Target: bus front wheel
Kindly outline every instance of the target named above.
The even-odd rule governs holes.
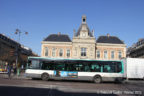
[[[98,83],[97,84],[102,82],[102,80],[101,76],[97,75],[96,76],[95,75],[93,79],[94,83]]]
[[[47,81],[49,79],[49,75],[47,73],[43,73],[41,77],[42,80]]]

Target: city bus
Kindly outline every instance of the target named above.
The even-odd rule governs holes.
[[[119,61],[97,60],[92,60],[74,59],[58,59],[54,58],[38,57],[28,57],[27,70],[26,68],[25,74],[26,72],[26,77],[29,77],[33,79],[36,78],[40,78],[43,80],[55,79],[68,80],[83,80],[92,81],[96,83],[100,83],[103,81],[116,81],[120,82],[124,80],[126,76],[125,77],[124,66],[123,61]]]

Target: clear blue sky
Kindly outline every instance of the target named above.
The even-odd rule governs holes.
[[[87,17],[87,21],[88,25],[91,30],[94,29],[95,31],[95,37],[98,38],[98,36],[102,35],[106,35],[108,33],[113,36],[117,36],[127,44],[127,46],[131,46],[134,43],[140,38],[144,38],[144,0],[0,0],[0,33],[2,33],[16,40],[18,40],[18,36],[14,34],[16,28],[18,28],[23,32],[27,31],[30,33],[27,35],[22,34],[21,39],[21,43],[29,47],[35,52],[40,55],[41,51],[41,41],[50,34],[52,34],[60,32],[64,34],[68,34],[72,39],[73,33],[73,29],[79,30],[78,29],[81,23],[81,17],[84,13]]]

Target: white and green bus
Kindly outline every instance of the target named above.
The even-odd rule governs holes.
[[[124,66],[123,61],[112,61],[96,60],[92,60],[74,59],[59,59],[40,57],[29,57],[28,60],[27,68],[25,72],[27,77],[34,78],[40,78],[43,80],[55,79],[70,80],[86,80],[93,81],[96,83],[100,83],[103,81],[123,81],[125,78],[126,77],[124,73]]]

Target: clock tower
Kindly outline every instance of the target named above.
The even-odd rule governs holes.
[[[82,18],[82,22],[76,34],[74,34],[74,38],[75,37],[85,38],[94,37],[93,30],[91,33],[86,21],[87,19],[85,15],[83,15]]]
[[[74,30],[74,33],[72,43],[73,45],[72,50],[72,54],[73,56],[71,57],[75,58],[86,59],[84,58],[94,59],[95,57],[95,52],[94,48],[95,50],[96,41],[94,35],[94,31],[92,30],[91,32],[87,24],[87,19],[85,15],[83,15],[82,18],[81,24],[77,32]]]

